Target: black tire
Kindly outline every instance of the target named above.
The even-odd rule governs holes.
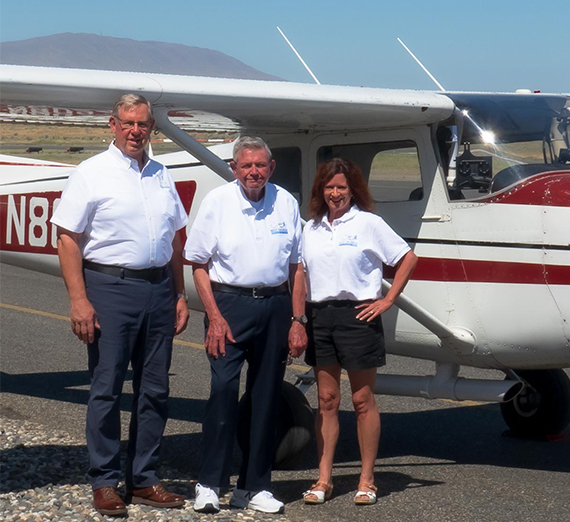
[[[306,447],[313,437],[314,429],[314,416],[311,408],[303,393],[293,385],[287,382],[283,382],[281,396],[280,413],[275,428],[275,442],[274,469],[290,469],[295,467],[303,456]],[[238,443],[242,449],[247,436],[248,423],[243,420],[247,415],[245,402],[242,397],[239,406],[239,415],[237,435]]]
[[[570,422],[570,380],[564,371],[560,369],[552,369],[548,370],[517,370],[516,373],[531,386],[534,390],[526,386],[521,393],[511,401],[500,405],[504,420],[515,435],[526,437],[541,437],[561,433]]]

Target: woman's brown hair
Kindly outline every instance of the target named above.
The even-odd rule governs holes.
[[[356,204],[361,210],[373,212],[374,206],[374,202],[360,168],[352,161],[340,158],[334,158],[321,164],[318,168],[311,192],[311,196],[308,207],[309,216],[312,218],[318,218],[324,216],[328,210],[328,206],[324,198],[324,186],[337,174],[344,174],[349,188],[352,193],[352,202]]]

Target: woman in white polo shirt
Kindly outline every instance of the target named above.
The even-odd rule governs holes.
[[[417,262],[417,258],[406,243],[378,216],[373,213],[373,200],[359,167],[351,161],[335,158],[319,166],[312,190],[308,213],[312,218],[305,227],[303,235],[303,256],[307,273],[308,345],[305,362],[314,367],[318,388],[318,409],[316,426],[319,466],[319,480],[303,495],[305,503],[320,504],[329,498],[332,491],[332,475],[333,457],[339,434],[338,412],[340,401],[340,369],[346,369],[350,381],[353,403],[357,418],[357,428],[362,464],[358,490],[354,499],[356,504],[372,504],[376,502],[376,488],[374,484],[374,465],[377,454],[380,432],[380,418],[374,395],[377,368],[385,364],[385,353],[381,314],[390,308],[405,286]],[[396,267],[393,285],[385,297],[381,295],[382,263]]]

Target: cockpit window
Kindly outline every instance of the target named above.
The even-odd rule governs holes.
[[[472,99],[454,101],[472,102],[473,106],[480,109],[480,115],[475,111],[457,110],[454,124],[442,125],[437,129],[436,140],[440,158],[446,178],[450,200],[476,199],[505,189],[531,176],[549,171],[570,170],[570,145],[569,138],[570,116],[570,100],[565,104],[565,99],[554,98],[558,105],[551,101],[538,108],[523,97],[518,105],[509,106],[507,102],[513,103],[512,98],[506,99],[503,106],[486,106],[487,99],[477,100],[474,94]],[[545,100],[536,98],[537,103]]]
[[[318,151],[317,164],[321,163],[335,157],[340,157],[348,159],[358,164],[364,176],[368,181],[368,185],[374,200],[380,202],[419,200],[423,199],[423,187],[417,146],[415,142],[410,140],[399,141],[351,144],[343,144],[321,147]]]

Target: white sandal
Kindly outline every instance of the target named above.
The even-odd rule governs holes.
[[[373,484],[366,484],[362,483],[364,484],[359,484],[358,490],[354,498],[354,503],[357,505],[374,505],[377,501],[377,497],[376,493],[377,489]],[[367,488],[373,491],[364,491],[363,488]]]
[[[305,504],[323,504],[325,501],[330,499],[334,487],[323,482],[317,482],[316,484],[312,484],[310,488],[303,493],[303,497]],[[314,488],[321,487],[325,491],[318,490]]]

